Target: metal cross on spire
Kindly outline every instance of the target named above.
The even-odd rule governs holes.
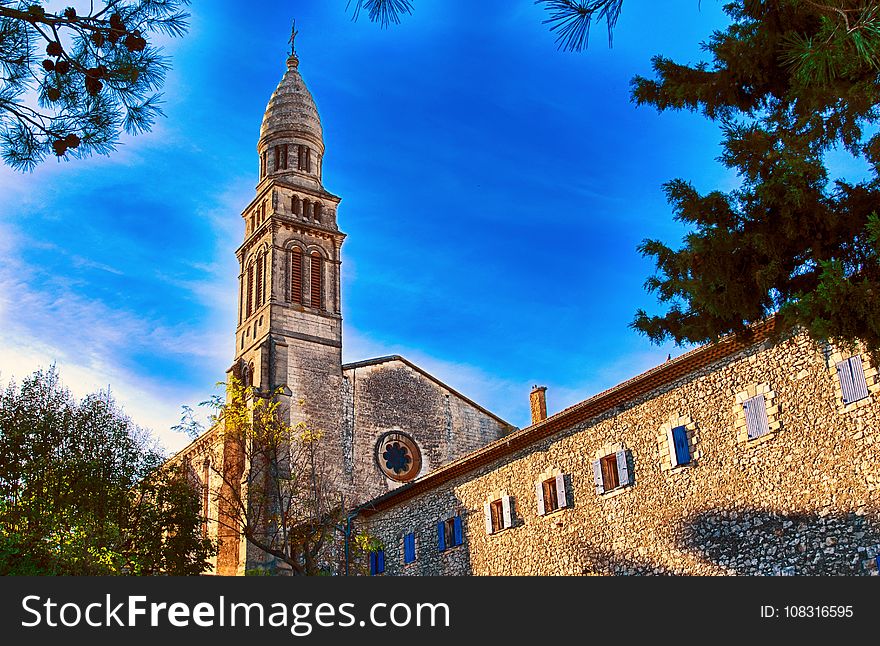
[[[294,18],[292,27],[291,36],[289,42],[291,46],[291,55],[295,55],[295,39],[298,34],[295,24],[295,20]]]

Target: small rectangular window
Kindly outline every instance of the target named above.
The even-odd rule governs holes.
[[[385,571],[385,550],[377,550],[374,552],[370,552],[370,574],[374,576],[381,574]]]
[[[766,411],[766,405],[764,395],[762,394],[742,402],[746,419],[748,435],[748,439],[754,439],[769,433],[769,424]]]
[[[496,532],[504,528],[503,507],[501,499],[490,502],[491,525],[492,531]]]
[[[672,429],[670,433],[671,444],[669,448],[672,467],[688,464],[691,460],[690,450],[686,428],[685,426],[679,426]]]
[[[445,541],[447,546],[452,547],[456,545],[454,533],[454,519],[451,518],[444,522],[444,531]]]
[[[620,485],[618,474],[618,468],[617,459],[615,453],[602,457],[600,461],[601,464],[603,487],[605,491],[616,488]]]
[[[441,552],[445,550],[463,544],[463,530],[460,516],[456,516],[443,521],[438,522],[438,548]]]
[[[555,478],[542,482],[542,492],[543,496],[545,513],[549,513],[558,509],[558,500],[557,483]]]
[[[842,393],[843,401],[845,405],[867,398],[869,396],[864,369],[862,362],[861,356],[857,355],[846,360],[839,362],[836,366]]]
[[[404,536],[404,562],[406,565],[415,561],[415,535],[412,531]]]
[[[383,573],[385,570],[385,553],[383,549],[380,549],[369,553],[370,561],[370,574],[374,576]]]

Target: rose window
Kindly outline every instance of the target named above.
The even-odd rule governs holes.
[[[384,434],[378,442],[376,455],[378,466],[385,476],[397,481],[407,481],[416,477],[421,469],[421,456],[418,446],[412,438],[405,434],[395,431]]]

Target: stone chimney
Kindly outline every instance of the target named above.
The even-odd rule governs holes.
[[[530,394],[530,403],[532,424],[535,424],[547,418],[546,395],[547,387],[535,385]]]

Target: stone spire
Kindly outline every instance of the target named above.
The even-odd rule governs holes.
[[[287,69],[268,103],[261,126],[258,149],[263,150],[280,142],[293,143],[296,139],[300,143],[309,144],[321,156],[324,152],[323,133],[321,123],[316,105],[298,69],[299,59],[295,51],[294,41],[298,33],[294,23],[290,40],[291,50],[286,62]]]

